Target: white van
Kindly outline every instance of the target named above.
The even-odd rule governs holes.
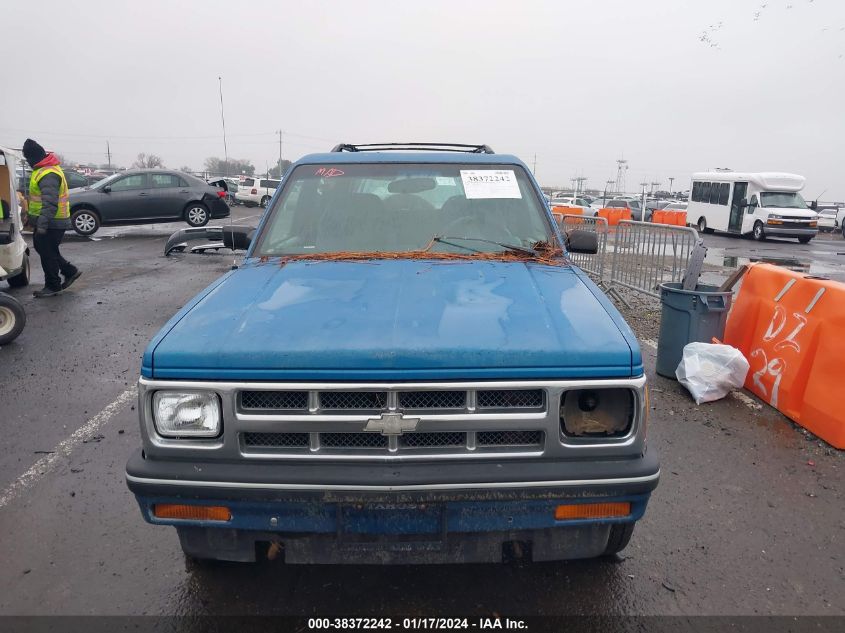
[[[691,193],[687,211],[687,219],[689,223],[697,226],[700,232],[721,231],[738,234],[748,234],[761,241],[769,237],[793,237],[806,244],[818,233],[816,212],[810,210],[799,192],[804,186],[805,178],[799,175],[773,172],[747,173],[728,170],[693,173]]]
[[[253,177],[241,176],[238,185],[238,189],[235,195],[236,199],[247,206],[253,206],[257,205],[266,207],[279,185],[281,180]]]

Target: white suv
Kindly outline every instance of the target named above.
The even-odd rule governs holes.
[[[235,195],[236,199],[247,206],[253,206],[257,205],[266,207],[279,185],[281,180],[269,179],[264,179],[256,177],[241,177],[238,185],[238,189]]]

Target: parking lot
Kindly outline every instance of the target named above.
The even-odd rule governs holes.
[[[181,305],[234,264],[231,252],[163,257],[163,243],[175,226],[104,228],[94,239],[68,237],[64,253],[85,272],[72,289],[53,299],[34,301],[29,288],[13,292],[27,307],[28,326],[16,343],[0,350],[3,450],[0,455],[0,580],[1,614],[142,614],[449,615],[635,614],[640,615],[845,615],[845,533],[843,455],[789,422],[778,412],[741,393],[699,408],[677,383],[654,375],[657,303],[637,301],[625,314],[640,339],[652,390],[648,442],[661,456],[662,480],[628,548],[618,558],[564,563],[430,567],[296,567],[268,561],[254,565],[230,563],[186,566],[174,531],[145,524],[124,482],[125,459],[140,442],[134,400],[140,357],[149,339]],[[839,237],[821,237],[804,246],[790,241],[760,243],[708,235],[707,274],[719,279],[744,259],[773,258],[809,273],[845,280],[845,244]],[[260,209],[235,208],[236,223],[256,223]],[[34,288],[42,281],[34,267]]]

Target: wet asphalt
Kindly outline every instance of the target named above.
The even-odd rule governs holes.
[[[648,443],[661,454],[662,480],[628,548],[616,559],[542,564],[411,567],[297,567],[279,563],[186,565],[174,530],[145,524],[123,480],[125,459],[140,442],[134,403],[125,393],[137,380],[140,358],[147,341],[179,307],[233,264],[232,253],[162,257],[164,240],[178,225],[103,230],[96,240],[68,238],[63,253],[84,271],[72,289],[53,299],[34,300],[29,289],[12,291],[27,307],[28,324],[20,339],[0,350],[0,574],[0,614],[154,615],[257,614],[403,616],[591,614],[686,615],[845,615],[845,457],[754,399],[733,396],[698,408],[678,384],[653,374],[659,312],[653,301],[633,301],[626,315],[640,338],[652,388]],[[805,247],[791,243],[774,247],[792,254],[799,250],[813,261],[835,261],[845,242],[824,238]],[[707,236],[710,246],[748,255],[750,242]],[[112,414],[93,434],[72,434],[105,409]],[[235,217],[255,223],[256,210],[238,208]],[[35,259],[35,287],[40,287],[41,274]],[[722,274],[712,261],[710,273]]]

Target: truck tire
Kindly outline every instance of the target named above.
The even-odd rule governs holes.
[[[803,236],[798,238],[799,243],[803,244],[807,244],[811,241],[813,236]]]
[[[631,538],[635,524],[633,523],[620,524],[612,525],[609,536],[607,546],[604,553],[605,556],[613,555],[623,550],[628,544]]]
[[[766,239],[765,233],[762,222],[761,223],[758,219],[755,223],[753,227],[752,234],[753,238],[757,241],[765,241]]]
[[[15,288],[24,287],[28,285],[30,281],[30,264],[28,255],[24,253],[22,262],[23,266],[20,272],[13,276],[8,277],[7,281],[10,286]]]
[[[13,297],[4,293],[0,293],[0,346],[6,345],[18,337],[24,328],[26,321],[26,315],[23,306]]]

